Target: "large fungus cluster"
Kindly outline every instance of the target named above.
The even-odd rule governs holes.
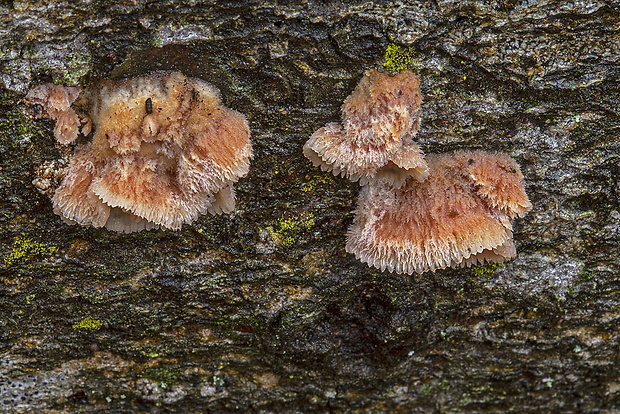
[[[346,250],[361,260],[382,270],[410,273],[481,263],[486,261],[501,262],[515,256],[516,252],[512,237],[512,219],[527,212],[531,206],[521,184],[522,176],[516,163],[507,156],[482,152],[458,152],[454,154],[435,155],[431,154],[426,157],[430,170],[430,176],[422,182],[410,180],[402,187],[397,188],[384,181],[373,181],[361,190],[354,223],[349,230]]]
[[[150,75],[118,81],[105,81],[81,96],[95,128],[92,141],[77,147],[64,179],[52,198],[54,211],[68,222],[126,232],[148,229],[160,226],[176,230],[206,213],[218,214],[232,211],[235,203],[233,184],[248,172],[252,152],[249,127],[243,114],[222,106],[217,89],[202,80],[186,77],[178,72],[156,72]],[[50,110],[51,97],[46,97],[44,91],[54,92],[65,87],[44,85],[34,90],[29,96],[37,96],[51,116],[56,117]],[[69,87],[69,96],[75,99]]]
[[[304,154],[316,165],[359,182],[364,186],[360,193],[353,223],[348,232],[346,250],[360,260],[380,269],[400,273],[421,273],[449,267],[469,266],[487,261],[501,262],[516,256],[512,225],[513,219],[532,209],[522,184],[523,177],[516,162],[508,156],[479,151],[473,152],[462,151],[451,154],[430,154],[426,158],[411,139],[419,128],[421,99],[418,78],[408,70],[395,75],[383,74],[373,70],[367,72],[353,93],[344,102],[342,124],[329,124],[314,133],[304,147]]]

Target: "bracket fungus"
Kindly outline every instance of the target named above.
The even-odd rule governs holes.
[[[334,175],[341,175],[364,185],[376,178],[384,178],[395,185],[402,185],[410,175],[421,182],[428,176],[428,168],[422,152],[412,139],[420,128],[421,98],[418,75],[408,69],[396,74],[386,74],[373,69],[367,71],[353,92],[345,101],[342,107],[342,123],[330,123],[316,131],[305,144],[303,150],[304,154],[315,166],[319,166],[325,171],[332,171]]]
[[[95,127],[92,141],[78,146],[66,172],[64,179],[52,198],[54,211],[68,222],[126,232],[137,231],[160,226],[176,230],[206,213],[218,214],[231,212],[236,204],[232,185],[247,173],[252,152],[249,127],[246,118],[240,113],[221,105],[218,90],[202,80],[186,77],[179,72],[155,72],[149,75],[118,81],[104,81],[87,91],[78,101],[83,100]],[[34,97],[36,89],[37,102],[51,101],[51,96],[46,97],[43,89],[34,88],[29,96]],[[48,87],[49,95],[57,89]]]
[[[430,170],[430,176],[422,182],[410,178],[405,185],[398,188],[385,181],[374,181],[363,187],[360,193],[354,221],[349,230],[346,249],[360,260],[380,269],[400,273],[422,273],[426,271],[458,266],[469,266],[487,261],[492,262],[502,262],[515,256],[516,251],[512,236],[512,222],[515,217],[522,216],[532,208],[521,182],[523,177],[516,162],[508,156],[477,151],[473,152],[460,151],[450,155],[427,155],[427,160]]]

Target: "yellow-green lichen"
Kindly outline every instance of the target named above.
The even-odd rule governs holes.
[[[85,51],[79,51],[67,57],[68,58],[63,69],[60,71],[51,71],[54,83],[70,85],[78,85],[80,81],[84,76],[87,73],[92,69],[92,58],[89,52]]]
[[[301,189],[303,192],[310,193],[319,187],[325,187],[334,185],[333,179],[329,176],[324,174],[321,176],[316,176],[301,185]]]
[[[58,252],[58,248],[53,246],[49,247],[38,241],[28,238],[18,238],[13,245],[12,251],[3,258],[4,264],[7,266],[11,266],[17,263],[23,262],[35,256]]]
[[[160,353],[156,351],[152,350],[141,350],[140,353],[144,356],[150,358],[158,358],[160,355]]]
[[[420,65],[415,58],[415,50],[411,47],[403,47],[393,44],[389,44],[385,52],[383,63],[383,67],[386,72],[392,73],[399,72],[406,69],[414,69]]]
[[[160,389],[165,390],[169,388],[178,384],[181,373],[179,369],[167,367],[161,367],[157,368],[148,368],[138,374],[138,378],[148,378],[152,380],[157,382]]]
[[[224,379],[216,375],[213,375],[215,376],[201,378],[201,382],[209,384],[210,383],[217,387],[224,387],[225,383]]]
[[[502,263],[496,263],[490,262],[483,265],[474,266],[471,270],[474,275],[477,276],[482,276],[495,273],[497,270],[504,266],[504,264]]]
[[[102,325],[103,325],[101,321],[88,316],[80,321],[73,324],[72,328],[77,331],[95,331],[101,329]]]
[[[267,228],[272,241],[276,242],[285,247],[291,247],[296,243],[295,234],[302,230],[308,230],[315,226],[314,216],[312,212],[307,213],[303,211],[299,216],[283,219],[282,219]]]
[[[169,348],[166,346],[158,344],[141,344],[137,345],[131,346],[126,349],[130,352],[138,354],[146,358],[156,359],[165,356],[169,352]]]

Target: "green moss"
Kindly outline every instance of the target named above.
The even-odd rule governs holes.
[[[475,266],[471,269],[471,272],[476,276],[482,276],[495,273],[497,270],[504,266],[504,264],[502,263],[487,263],[487,264]]]
[[[101,321],[88,316],[80,321],[73,324],[72,328],[77,331],[95,331],[101,329],[102,325],[103,325]]]
[[[399,72],[406,69],[414,69],[420,65],[415,58],[415,50],[411,47],[406,48],[393,44],[389,44],[384,55],[383,67],[386,72],[392,73]]]
[[[7,266],[11,266],[15,264],[24,262],[35,256],[58,252],[58,248],[53,246],[49,247],[38,241],[28,238],[18,238],[14,243],[11,253],[10,253],[3,258],[4,264]]]

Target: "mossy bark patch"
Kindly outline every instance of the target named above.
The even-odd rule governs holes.
[[[0,405],[16,412],[72,411],[193,412],[269,411],[274,412],[535,412],[612,410],[620,404],[619,332],[620,148],[618,133],[620,32],[617,13],[608,3],[504,2],[318,2],[66,2],[50,8],[46,1],[0,2],[0,240]],[[248,115],[255,154],[249,174],[236,185],[238,208],[229,216],[205,217],[177,232],[159,230],[127,235],[63,224],[52,211],[49,199],[33,187],[37,167],[67,155],[54,145],[51,120],[43,119],[38,107],[22,99],[32,85],[49,80],[84,86],[96,80],[140,70],[140,60],[145,70],[181,68],[218,86],[225,104]],[[520,164],[534,209],[515,226],[518,257],[499,268],[450,269],[415,277],[376,272],[343,251],[359,186],[311,167],[300,150],[312,131],[339,118],[340,107],[368,68],[381,68],[391,44],[412,52],[421,81],[423,116],[418,142],[426,153],[481,149],[508,153]]]

